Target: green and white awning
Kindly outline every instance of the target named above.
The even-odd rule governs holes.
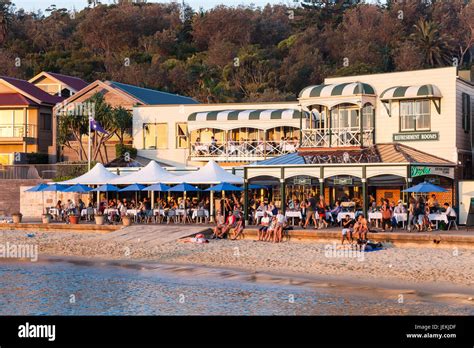
[[[373,87],[368,84],[360,82],[351,82],[353,83],[330,84],[326,84],[309,86],[305,88],[300,92],[299,97],[300,99],[311,98],[326,97],[339,96],[343,97],[359,95],[375,95],[375,91]]]
[[[254,121],[277,120],[287,120],[300,119],[301,115],[299,110],[295,109],[254,109],[250,110],[228,110],[206,111],[193,113],[188,116],[188,122],[217,121]],[[304,112],[303,114],[303,118],[308,118],[308,113]]]
[[[442,98],[442,94],[437,86],[430,84],[424,84],[426,85],[412,86],[396,86],[386,89],[380,96],[381,101],[382,100],[406,99],[425,98]]]

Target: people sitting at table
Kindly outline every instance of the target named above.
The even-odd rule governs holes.
[[[393,213],[388,200],[384,200],[383,204],[381,208],[382,216],[382,231],[385,232],[387,226],[389,226],[391,232],[392,231],[393,231],[392,223],[392,219]]]
[[[350,215],[346,215],[342,221],[342,243],[340,244],[344,244],[344,240],[347,239],[348,242],[351,243],[353,242],[353,238],[352,233],[354,225],[354,221],[351,219]]]
[[[430,213],[432,213],[436,212],[439,208],[439,203],[437,199],[435,194],[432,194],[430,198],[428,200],[427,204],[430,210]]]
[[[368,226],[367,220],[366,220],[364,215],[360,214],[357,219],[357,221],[354,225],[354,233],[358,235],[358,239],[362,241],[367,240]]]
[[[396,217],[394,216],[397,214],[404,214],[406,213],[406,209],[404,205],[402,200],[400,200],[396,203],[398,204],[393,208],[392,221],[392,227],[398,227],[398,221]]]
[[[263,241],[270,223],[270,218],[267,212],[265,211],[263,214],[263,216],[260,221],[260,226],[258,232],[258,239],[259,241]]]
[[[446,216],[447,214],[448,223],[450,223],[452,221],[456,221],[457,217],[457,215],[454,209],[450,206],[448,202],[445,202],[444,204],[445,212]]]

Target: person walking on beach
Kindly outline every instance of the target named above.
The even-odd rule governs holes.
[[[308,204],[306,208],[306,222],[304,226],[302,226],[305,230],[309,224],[311,219],[312,219],[314,223],[315,229],[317,229],[317,220],[315,216],[315,215],[317,211],[317,203],[315,198],[312,193],[311,195],[310,193],[308,201]]]

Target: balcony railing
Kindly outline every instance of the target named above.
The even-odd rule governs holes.
[[[36,125],[28,124],[18,125],[4,124],[0,124],[0,138],[20,138],[29,137],[33,138],[36,137]]]
[[[246,141],[235,141],[219,142],[215,144],[210,144],[198,143],[192,145],[191,150],[190,157],[199,158],[213,158],[219,160],[232,160],[237,161],[254,160],[296,152],[298,145],[298,141],[282,141],[278,142],[270,141],[255,141],[250,140]]]
[[[333,147],[356,146],[368,146],[373,145],[373,136],[374,128],[366,128],[361,133],[359,128],[340,128],[338,129],[308,129],[302,130],[302,147]]]

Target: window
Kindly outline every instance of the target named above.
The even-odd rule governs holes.
[[[187,124],[185,123],[176,123],[176,148],[187,148],[188,146],[187,126]]]
[[[41,113],[40,116],[40,122],[39,127],[40,125],[40,130],[44,130],[49,131],[51,130],[51,115],[49,114],[45,114]]]
[[[168,147],[168,125],[165,123],[149,123],[144,125],[144,149],[164,149]]]
[[[467,93],[462,93],[462,127],[466,133],[470,131],[471,121],[471,104],[470,95],[466,94]]]
[[[351,129],[359,129],[360,125],[360,120],[359,113],[357,109],[341,106],[336,108],[331,111],[332,123],[332,128],[335,129],[341,128],[346,129],[350,128]]]
[[[371,105],[367,105],[362,109],[363,121],[363,125],[364,129],[369,129],[374,128],[374,121],[373,106]]]
[[[400,127],[401,131],[415,131],[430,130],[430,100],[422,100],[400,101]]]

